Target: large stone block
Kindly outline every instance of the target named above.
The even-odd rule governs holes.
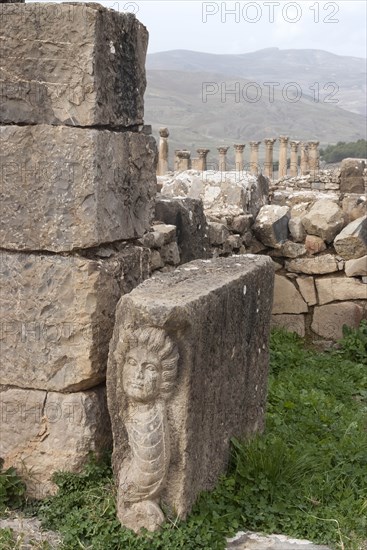
[[[367,285],[357,279],[342,277],[327,277],[325,278],[317,279],[316,284],[319,300],[319,304],[322,305],[333,301],[356,300],[367,300]]]
[[[306,232],[310,235],[315,235],[320,237],[328,243],[332,242],[335,236],[340,232],[344,225],[344,215],[338,204],[332,200],[324,199],[315,202],[308,213],[302,217],[302,222]]]
[[[209,258],[208,230],[206,220],[204,213],[202,201],[198,199],[184,198],[170,198],[157,195],[155,206],[155,219],[162,222],[175,225],[177,230],[177,242],[180,252],[181,262],[185,263],[196,259]]]
[[[116,260],[103,260],[95,261],[80,257],[70,257],[2,252],[0,270],[2,289],[0,296],[1,331],[0,335],[1,355],[0,384],[28,388],[44,389],[50,391],[75,391],[92,387],[104,380],[109,344],[113,328],[115,306],[121,294],[119,287],[121,268]]]
[[[342,338],[343,334],[343,325],[346,325],[350,327],[357,328],[363,316],[363,308],[358,304],[351,302],[341,302],[343,303],[315,306],[311,328],[315,333],[324,338],[335,340]]]
[[[117,508],[120,522],[135,530],[143,527],[154,530],[164,519],[161,508],[166,506],[181,518],[185,517],[200,492],[212,488],[228,465],[230,437],[246,437],[263,428],[267,381],[269,329],[272,297],[273,269],[270,258],[248,255],[190,262],[170,273],[160,275],[146,281],[119,302],[113,338],[110,347],[107,381],[108,400],[114,439],[114,469],[118,482]]]
[[[290,214],[290,209],[286,206],[266,205],[261,208],[252,229],[256,236],[264,245],[275,248],[279,248],[288,238],[289,234],[288,225]]]
[[[338,261],[335,256],[328,254],[304,258],[297,258],[290,261],[286,261],[285,266],[288,271],[296,273],[313,274],[323,274],[335,272],[339,270],[343,269],[343,262]]]
[[[2,65],[0,71],[0,121],[4,123],[51,124],[55,125],[128,127],[143,123],[143,97],[146,87],[145,64],[148,35],[146,28],[131,14],[120,13],[97,4],[57,3],[6,4],[1,6],[2,25],[6,30],[6,40],[2,40],[1,51]]]
[[[7,249],[26,250],[68,251],[80,248],[94,247],[102,243],[139,237],[150,227],[154,207],[156,147],[154,139],[141,133],[119,133],[106,130],[85,129],[42,125],[30,126],[10,126],[0,127],[0,161],[2,170],[0,184],[0,246]]]
[[[363,194],[365,191],[364,179],[363,174],[366,164],[365,160],[349,158],[342,160],[341,164],[340,181],[340,193],[359,193]]]
[[[345,272],[348,277],[365,276],[367,276],[367,255],[366,255],[356,259],[349,260],[345,262]]]
[[[51,480],[52,474],[57,471],[79,472],[87,461],[89,452],[92,451],[98,454],[110,447],[111,441],[111,432],[104,388],[68,394],[35,390],[8,388],[0,388],[1,430],[0,455],[4,460],[4,468],[15,467],[27,486],[28,495],[34,498],[43,498],[55,492],[56,486]]]
[[[272,315],[271,320],[271,327],[283,328],[289,332],[293,332],[297,334],[302,337],[306,336],[305,335],[305,322],[304,315],[286,314],[279,314],[275,315]]]
[[[296,314],[303,313],[308,311],[308,306],[295,286],[289,279],[281,275],[275,275],[274,292],[274,299],[272,313],[275,314],[286,314],[284,313]]]
[[[348,259],[358,258],[367,254],[367,215],[366,215],[355,220],[346,226],[337,236],[334,241],[334,247],[338,254],[340,254],[343,258]]]

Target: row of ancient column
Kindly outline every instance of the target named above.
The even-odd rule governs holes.
[[[279,136],[279,159],[278,178],[288,175],[288,143],[290,147],[290,158],[289,175],[293,177],[298,175],[299,147],[300,149],[300,174],[305,175],[319,170],[319,160],[318,141],[303,142],[291,140],[286,136]],[[187,150],[175,150],[174,171],[193,169],[204,171],[208,169],[207,156],[210,150],[205,148],[197,148],[198,158],[191,159],[191,153]],[[256,176],[261,170],[259,160],[259,148],[262,141],[250,141],[250,157],[249,164],[245,166],[244,155],[245,144],[234,144],[235,154],[235,170],[240,171],[247,170]],[[168,139],[169,133],[167,128],[160,128],[159,160],[157,174],[162,176],[168,172]],[[277,138],[268,138],[264,140],[265,148],[264,175],[273,178],[273,148]],[[222,146],[217,148],[218,154],[218,164],[215,168],[220,171],[227,171],[227,153],[230,146]]]

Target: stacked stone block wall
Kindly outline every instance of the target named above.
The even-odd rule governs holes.
[[[0,127],[1,183],[0,241],[1,253],[1,377],[0,382],[1,418],[1,439],[0,456],[5,460],[4,467],[15,466],[27,483],[29,495],[39,498],[53,492],[55,488],[50,479],[55,470],[79,471],[87,460],[89,451],[98,453],[111,446],[111,433],[104,385],[109,342],[113,331],[116,304],[120,297],[148,277],[150,272],[150,252],[137,241],[150,227],[154,212],[157,152],[154,140],[143,126],[143,95],[145,88],[145,58],[148,34],[144,26],[131,14],[121,14],[94,4],[1,4],[1,18],[8,36],[2,47]]]

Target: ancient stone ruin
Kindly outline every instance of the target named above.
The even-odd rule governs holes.
[[[137,531],[142,527],[152,530],[164,521],[160,502],[179,517],[185,518],[200,491],[213,488],[220,474],[225,470],[229,456],[229,441],[232,436],[246,437],[263,429],[268,358],[267,347],[274,272],[269,258],[253,255],[193,261],[172,272],[154,276],[120,299],[117,309],[115,327],[110,349],[107,376],[108,401],[114,438],[114,467],[118,483],[117,505],[119,518],[123,524]]]
[[[0,297],[1,319],[1,370],[0,387],[1,429],[0,455],[5,467],[14,466],[26,482],[29,495],[40,499],[56,491],[51,476],[57,470],[80,471],[93,450],[97,455],[110,447],[113,437],[118,516],[122,524],[137,531],[142,527],[154,530],[163,522],[166,509],[185,519],[199,492],[213,487],[228,463],[230,437],[247,437],[263,428],[267,372],[270,313],[274,322],[317,340],[335,341],[340,335],[343,322],[353,326],[366,315],[367,237],[365,163],[349,159],[334,173],[319,170],[317,144],[295,142],[280,136],[279,170],[283,177],[272,181],[274,137],[266,139],[265,166],[259,166],[259,142],[250,142],[249,163],[244,160],[246,143],[235,144],[235,171],[228,170],[227,145],[218,146],[218,169],[208,170],[208,149],[199,148],[196,160],[186,148],[176,152],[174,173],[168,169],[168,128],[161,128],[159,150],[142,116],[148,31],[132,14],[124,14],[93,4],[7,4],[0,6],[7,31],[0,74],[1,192],[0,231],[2,292]],[[291,145],[290,176],[286,166]]]

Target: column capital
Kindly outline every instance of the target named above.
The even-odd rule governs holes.
[[[246,145],[244,144],[235,144],[233,145],[235,149],[235,150],[239,152],[243,152],[244,149]]]
[[[222,146],[221,147],[217,147],[218,152],[221,154],[225,155],[227,152],[229,148],[230,147],[226,147]]]
[[[318,147],[319,143],[319,141],[310,141],[309,140],[308,145],[311,149],[316,149]]]
[[[272,145],[276,142],[276,138],[266,138],[265,140],[264,138],[264,143],[265,143],[267,147],[274,146]]]
[[[290,140],[290,145],[292,150],[295,151],[299,150],[298,149],[298,147],[300,143],[300,141],[296,141],[292,140],[291,142]]]
[[[252,148],[256,148],[254,149],[258,148],[261,143],[261,141],[251,141],[249,142],[251,147]]]
[[[159,129],[159,133],[160,137],[167,138],[168,138],[169,134],[168,128],[163,127]]]
[[[189,159],[191,154],[190,151],[184,150],[177,150],[176,152],[176,156],[183,159]]]
[[[203,148],[199,148],[198,147],[197,152],[199,155],[199,157],[205,158],[210,151],[210,149]]]
[[[308,150],[309,146],[309,143],[307,142],[302,142],[300,143],[301,149]]]
[[[289,137],[287,136],[279,136],[279,142],[282,144],[287,144],[289,140]]]

